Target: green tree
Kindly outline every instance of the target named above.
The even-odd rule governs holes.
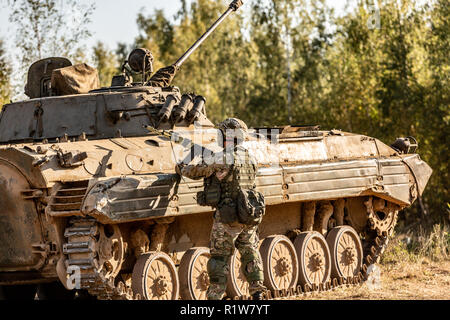
[[[111,84],[112,77],[120,73],[120,62],[119,62],[116,54],[110,50],[101,42],[97,42],[96,46],[93,49],[93,58],[97,69],[99,74],[100,82],[101,86],[110,86]]]
[[[257,115],[256,123],[268,125],[302,124],[318,122],[320,116],[320,109],[326,77],[327,55],[333,36],[325,27],[331,23],[332,11],[326,5],[324,1],[288,0],[278,1],[264,2],[254,1],[252,5],[250,34],[251,45],[255,50],[255,58],[258,64],[254,67],[255,77],[253,83],[251,104],[247,107],[252,113]]]
[[[79,4],[76,0],[68,0],[61,2],[54,0],[16,0],[12,2],[9,20],[14,25],[15,41],[18,52],[20,68],[18,77],[23,79],[28,67],[35,61],[44,58],[54,56],[63,56],[75,60],[84,51],[83,41],[91,36],[88,26],[94,7],[93,3],[88,6]]]
[[[5,55],[5,51],[3,45],[3,43],[0,39],[0,108],[9,101],[10,93],[10,75],[11,69]]]
[[[162,64],[168,63],[173,59],[175,54],[174,37],[174,26],[164,14],[162,10],[157,10],[147,18],[140,12],[137,18],[138,29],[142,31],[135,41],[138,47],[150,48],[153,54],[158,57],[158,61],[156,61],[155,67],[158,68],[165,66]]]
[[[449,165],[450,161],[449,154],[450,96],[450,60],[449,56],[450,48],[450,8],[447,1],[439,0],[432,2],[429,7],[429,14],[426,25],[429,26],[422,35],[421,42],[425,56],[422,70],[424,91],[423,104],[418,111],[419,122],[416,130],[421,139],[421,147],[420,154],[433,168],[434,172],[425,196],[430,207],[430,211],[443,220],[450,220],[450,216],[445,217],[444,213],[448,211],[450,201],[449,184]]]
[[[251,60],[251,52],[242,32],[244,22],[243,17],[237,15],[220,26],[216,31],[185,63],[175,79],[174,84],[185,90],[206,96],[209,107],[208,115],[213,121],[218,122],[226,116],[242,112],[245,108],[249,98],[249,75]],[[225,6],[212,0],[196,0],[188,7],[185,1],[181,1],[182,7],[177,16],[176,23],[171,22],[159,9],[149,16],[138,15],[138,25],[141,33],[136,40],[136,45],[148,48],[152,51],[155,57],[155,69],[175,62],[207,29],[225,10]],[[233,86],[237,90],[230,90]]]
[[[329,30],[335,23],[333,14],[333,10],[327,7],[326,1],[304,1],[300,4],[298,13],[299,21],[293,30],[293,47],[296,63],[293,70],[294,74],[293,79],[293,117],[296,124],[319,124],[324,128],[329,127],[329,119],[334,117],[325,117],[332,112],[326,104],[327,98],[333,78],[334,74],[330,71],[332,50],[336,35]]]
[[[247,115],[251,115],[251,117],[242,117],[253,125],[279,125],[286,123],[287,113],[287,77],[286,68],[287,64],[286,55],[286,49],[283,42],[283,37],[282,26],[280,20],[282,8],[275,2],[263,2],[253,1],[251,11],[250,37],[251,47],[254,52],[254,63],[252,72],[253,76],[250,84],[249,93],[250,99],[247,105]]]

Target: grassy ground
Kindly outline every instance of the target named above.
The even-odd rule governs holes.
[[[336,300],[340,299],[349,300],[356,300],[360,299],[367,300],[432,300],[430,299],[450,300],[450,261],[434,262],[424,262],[422,264],[418,263],[412,264],[402,263],[392,266],[381,266],[381,283],[378,289],[371,288],[365,284],[357,287],[344,288],[340,288],[333,291],[317,294],[312,294],[304,299],[317,300],[321,299]]]
[[[337,289],[333,291],[317,294],[313,294],[305,299],[369,299],[410,300],[437,299],[450,300],[450,228],[436,225],[427,232],[421,229],[397,234],[390,243],[379,264],[381,275],[378,289],[366,284],[355,287]]]

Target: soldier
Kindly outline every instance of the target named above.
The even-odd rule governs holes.
[[[199,179],[204,178],[205,191],[198,195],[198,201],[200,205],[213,206],[216,210],[211,235],[211,256],[207,266],[210,279],[210,285],[207,292],[208,300],[219,300],[223,298],[226,288],[230,259],[236,247],[241,252],[241,261],[245,275],[250,285],[250,293],[255,300],[260,300],[263,293],[266,289],[264,285],[263,265],[258,250],[259,241],[258,228],[264,213],[264,200],[261,194],[255,191],[255,181],[257,168],[255,158],[241,145],[247,134],[247,127],[244,122],[238,119],[232,118],[220,123],[219,128],[224,136],[224,149],[232,152],[223,151],[224,163],[220,164],[177,165],[177,173],[192,179]],[[249,210],[242,209],[250,204],[253,209]],[[245,195],[255,195],[251,200]]]
[[[153,73],[153,65],[154,59],[153,55],[151,51],[145,48],[135,48],[130,54],[127,62],[131,69],[135,72],[142,72],[144,68],[146,73]],[[160,69],[144,84],[148,86],[159,87],[168,87],[173,80],[179,68],[174,64]]]

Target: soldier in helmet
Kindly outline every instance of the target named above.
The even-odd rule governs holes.
[[[218,126],[224,137],[223,163],[190,165],[177,165],[177,173],[192,179],[199,179],[204,178],[204,192],[198,194],[198,201],[200,205],[207,205],[215,208],[214,221],[211,233],[211,257],[207,264],[210,283],[207,294],[209,300],[218,300],[222,299],[226,290],[227,278],[231,256],[232,256],[236,247],[240,252],[243,269],[250,286],[250,293],[254,299],[261,299],[263,293],[266,289],[264,285],[263,265],[258,250],[259,241],[258,228],[264,213],[264,199],[260,193],[255,190],[255,182],[257,166],[254,158],[247,149],[242,146],[247,134],[247,125],[239,119],[232,118],[224,121]],[[246,209],[248,206],[252,207],[251,211]]]
[[[138,48],[133,50],[130,54],[128,59],[128,63],[132,70],[136,72],[142,72],[145,68],[145,73],[153,73],[153,65],[154,59],[153,55],[151,51],[145,48]],[[179,68],[175,65],[171,65],[160,69],[144,84],[148,86],[159,87],[168,87],[173,80]]]

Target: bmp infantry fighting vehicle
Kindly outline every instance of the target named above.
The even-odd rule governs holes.
[[[197,205],[197,194],[204,189],[203,182],[180,177],[175,170],[178,159],[174,141],[162,134],[149,132],[145,126],[176,132],[199,145],[219,146],[217,130],[206,115],[205,98],[191,94],[181,94],[178,88],[169,86],[149,86],[145,76],[151,68],[147,50],[136,50],[130,55],[127,68],[143,74],[142,83],[132,83],[127,71],[113,79],[113,86],[99,89],[96,71],[86,65],[71,66],[70,61],[62,58],[46,59],[31,65],[26,90],[31,99],[5,105],[0,116],[0,282],[4,298],[35,298],[36,288],[40,297],[62,297],[58,285],[67,293],[89,294],[100,299],[204,299],[209,282],[207,266],[213,208]],[[413,138],[398,139],[391,147],[372,137],[333,130],[323,132],[317,127],[288,126],[252,129],[246,145],[258,159],[257,189],[265,195],[267,209],[260,228],[260,253],[264,262],[265,284],[270,290],[265,296],[294,295],[313,290],[326,290],[343,283],[354,284],[365,280],[368,268],[378,261],[395,226],[398,212],[411,205],[424,190],[432,171],[415,152],[417,144]],[[248,284],[240,267],[237,249],[231,260],[227,295],[232,298],[248,296]],[[233,1],[228,10],[176,64],[176,69],[228,15],[239,8],[241,1]]]

